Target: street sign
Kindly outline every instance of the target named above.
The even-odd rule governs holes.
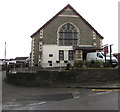
[[[105,46],[103,50],[104,50],[104,54],[107,54],[108,52],[108,46]]]

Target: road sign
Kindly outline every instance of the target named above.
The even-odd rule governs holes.
[[[103,50],[104,50],[104,54],[107,54],[108,52],[108,46],[105,46]]]

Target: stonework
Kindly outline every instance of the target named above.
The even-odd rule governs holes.
[[[85,60],[85,56],[87,52],[95,51],[101,49],[103,37],[89,24],[86,20],[82,18],[82,16],[77,13],[70,5],[68,5],[62,10],[42,27],[30,37],[32,37],[32,42],[31,61],[31,65],[34,66],[40,66],[40,65],[44,67],[53,67],[64,66],[67,64],[63,62],[60,64],[56,63],[56,61],[59,61],[59,53],[58,55],[59,50],[65,50],[65,52],[69,52],[67,51],[71,50],[74,50],[76,54],[77,55],[73,57],[76,58],[70,63],[73,63],[75,59],[76,61],[78,56],[78,60]],[[76,47],[72,46],[59,46],[59,42],[58,41],[59,37],[59,33],[58,32],[61,25],[66,24],[68,23],[73,24],[78,30],[77,34],[78,40],[79,41]],[[46,57],[51,53],[50,51],[53,51],[52,52],[53,56],[53,58]],[[69,57],[68,54],[69,53],[66,53],[65,57],[66,56]],[[65,60],[69,61],[67,57]],[[48,62],[52,62],[52,64],[50,63]],[[70,49],[67,48],[71,47],[70,48]],[[94,50],[91,49],[94,48]],[[54,51],[51,50],[54,49],[56,50],[52,50]],[[50,48],[50,50],[48,49]],[[46,46],[48,47],[45,47]],[[82,49],[83,48],[85,49]]]

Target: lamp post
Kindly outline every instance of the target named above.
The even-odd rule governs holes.
[[[6,41],[5,44],[5,49],[4,58],[6,61]]]

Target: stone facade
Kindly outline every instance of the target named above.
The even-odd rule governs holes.
[[[78,59],[76,55],[79,53],[81,54],[81,57],[78,57],[82,60],[85,59],[85,56],[87,52],[95,51],[97,50],[101,50],[102,44],[102,40],[103,38],[90,24],[80,15],[69,5],[68,5],[57,14],[49,21],[45,24],[31,36],[32,38],[31,61],[31,65],[34,66],[40,66],[40,65],[44,67],[55,67],[59,65],[54,63],[60,59],[58,59],[59,55],[54,52],[58,52],[60,50],[62,50],[63,46],[61,47],[58,43],[59,36],[58,31],[59,33],[59,28],[65,24],[69,23],[76,27],[77,30],[78,28],[78,33],[77,37],[79,40],[79,45],[75,46],[69,45],[64,45],[64,50],[65,50],[64,54],[69,51],[69,48],[67,52],[65,49],[69,46],[71,51],[71,47],[75,54],[74,58],[72,62],[73,62]],[[52,49],[51,47],[52,45],[54,50],[55,49],[57,50],[53,52],[51,52],[48,50],[49,46],[49,44],[51,49]],[[46,59],[49,54],[53,55],[53,57]],[[51,66],[49,62],[50,61],[52,61],[53,64]],[[45,54],[43,57],[43,53],[46,53],[46,57],[45,58]],[[44,63],[44,57],[46,60]],[[63,64],[64,67],[67,64]],[[57,56],[58,56],[56,59],[54,58]],[[62,63],[64,63],[64,59]],[[69,61],[67,58],[66,60]],[[43,52],[46,51],[48,52]],[[48,47],[45,47],[46,46]],[[46,66],[43,66],[44,65]]]

